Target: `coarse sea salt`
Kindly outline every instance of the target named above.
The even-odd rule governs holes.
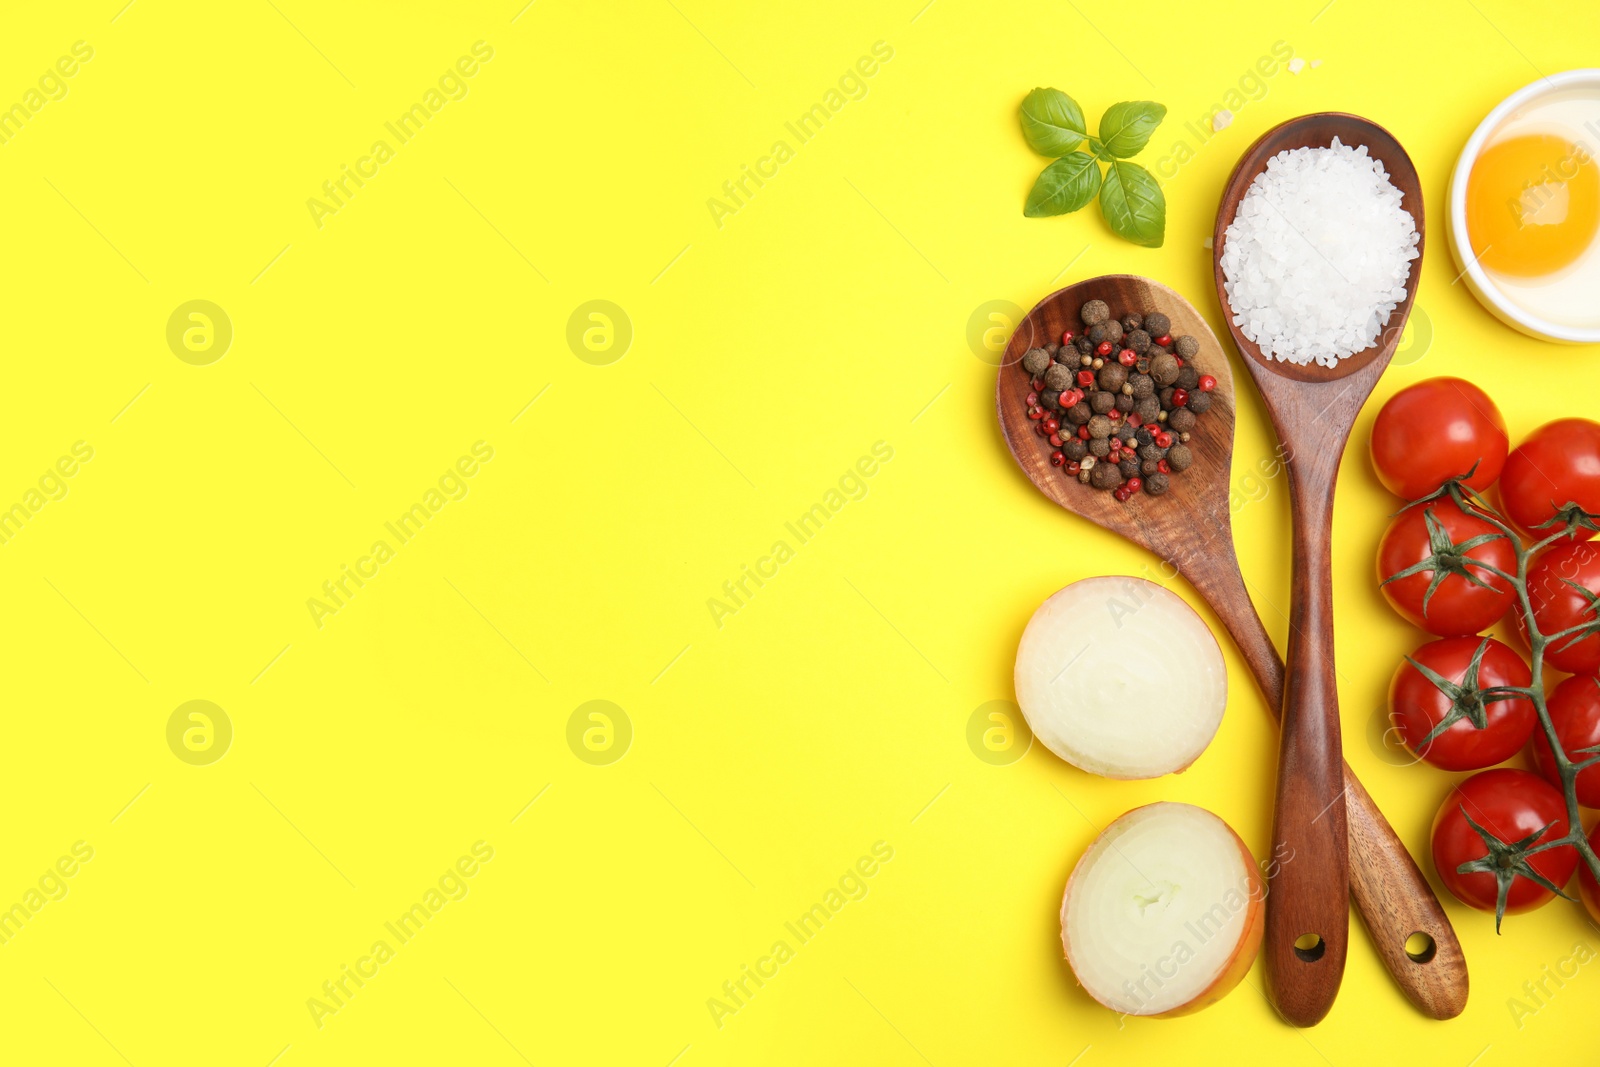
[[[1234,324],[1270,358],[1302,365],[1314,362],[1327,367],[1374,344],[1404,294],[1419,240],[1413,217],[1401,207],[1402,193],[1390,182],[1381,162],[1369,156],[1366,146],[1351,147],[1334,138],[1330,148],[1303,148],[1279,152],[1252,182],[1227,230],[1221,262]]]

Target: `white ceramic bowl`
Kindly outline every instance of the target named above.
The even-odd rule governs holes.
[[[1462,278],[1480,302],[1498,318],[1522,332],[1541,339],[1568,344],[1600,344],[1600,328],[1568,326],[1537,317],[1508,299],[1472,255],[1466,220],[1466,193],[1469,174],[1485,144],[1513,111],[1544,95],[1586,89],[1600,99],[1600,69],[1578,69],[1555,74],[1532,83],[1512,94],[1488,114],[1470,137],[1457,160],[1449,186],[1449,244],[1456,264],[1463,272]]]

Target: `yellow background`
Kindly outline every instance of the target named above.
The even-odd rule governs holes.
[[[1434,334],[1380,382],[1378,399],[1423,376],[1458,372],[1490,388],[1518,436],[1552,415],[1588,412],[1582,352],[1529,341],[1492,320],[1454,278],[1440,219],[1453,156],[1489,107],[1539,74],[1593,63],[1593,12],[1583,3],[1032,4],[946,0],[794,7],[706,0],[360,5],[105,0],[9,10],[0,39],[0,99],[17,100],[79,39],[95,54],[1,151],[5,381],[0,396],[0,502],[18,501],[77,440],[95,454],[0,552],[7,662],[0,905],[19,900],[77,840],[95,853],[0,951],[0,1059],[77,1064],[616,1063],[1103,1063],[1166,1055],[1204,1063],[1526,1062],[1590,1047],[1598,976],[1585,969],[1519,1029],[1506,1002],[1596,934],[1577,907],[1559,903],[1506,925],[1448,902],[1472,965],[1473,1000],[1459,1021],[1431,1024],[1406,1006],[1357,932],[1338,1006],[1314,1031],[1281,1026],[1262,997],[1260,968],[1222,1004],[1189,1020],[1125,1022],[1088,1002],[1059,958],[1056,912],[1064,877],[1099,825],[1158,797],[1206,805],[1266,854],[1275,738],[1250,678],[1225,640],[1234,699],[1215,743],[1187,774],[1142,784],[1094,780],[1036,748],[1010,767],[980,762],[965,740],[974,708],[1007,698],[1020,627],[1048,593],[1085,574],[1136,573],[1153,561],[1051,507],[1016,471],[993,424],[994,369],[967,345],[967,320],[986,301],[1032,302],[1073,278],[1126,270],[1173,284],[1219,327],[1204,244],[1225,174],[1255,135],[1291,115],[1339,108],[1385,123],[1408,148],[1424,180],[1431,229],[1418,302]],[[1142,250],[1112,237],[1094,212],[1030,221],[1020,209],[1039,168],[1017,129],[1016,104],[1037,84],[1072,92],[1091,119],[1119,99],[1156,98],[1171,112],[1140,161],[1150,166],[1181,137],[1198,151],[1169,181],[1166,247]],[[1395,663],[1420,638],[1383,607],[1370,570],[1387,511],[1362,449],[1377,401],[1359,423],[1341,480],[1334,553],[1347,754],[1410,847],[1420,850],[1449,776],[1380,758],[1368,730]],[[480,39],[494,59],[320,229],[305,205]],[[867,887],[720,1029],[706,1005],[879,840],[895,850]],[[305,606],[480,439],[495,457],[321,629]],[[495,858],[320,1029],[306,1005],[480,839]],[[716,625],[706,604],[880,440],[894,458],[736,614]],[[1237,513],[1237,536],[1260,611],[1281,645],[1287,594],[1286,494],[1280,476]],[[168,716],[196,698],[224,708],[235,736],[220,762],[191,767],[166,746]],[[167,318],[193,298],[225,308],[235,337],[220,361],[193,367],[167,348]],[[590,766],[567,745],[568,716],[594,698],[623,707],[634,735],[621,761]],[[600,298],[626,310],[632,346],[609,366],[581,362],[565,340],[573,309]],[[1201,144],[1196,126],[1280,39],[1320,68],[1274,74],[1223,133]],[[880,40],[894,55],[809,144],[784,131]],[[784,138],[796,153],[720,228],[706,202]],[[1235,479],[1272,451],[1260,403],[1242,397]]]

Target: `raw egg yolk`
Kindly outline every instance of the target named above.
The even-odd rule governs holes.
[[[1600,171],[1588,150],[1554,134],[1526,134],[1501,141],[1484,151],[1473,165],[1468,180],[1466,209],[1469,239],[1474,254],[1484,267],[1521,278],[1549,275],[1573,263],[1588,248],[1600,226]]]

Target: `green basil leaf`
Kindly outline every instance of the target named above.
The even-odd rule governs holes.
[[[1080,151],[1071,153],[1049,165],[1039,176],[1027,198],[1024,214],[1028,217],[1053,216],[1077,211],[1091,201],[1101,186],[1101,175],[1098,163],[1092,155]]]
[[[1153,176],[1138,164],[1118,160],[1110,165],[1100,190],[1101,211],[1113,231],[1125,239],[1145,247],[1161,247],[1164,238],[1165,208],[1164,194]]]
[[[1064,156],[1076,148],[1087,135],[1085,118],[1079,105],[1068,95],[1054,88],[1036,88],[1025,97],[1020,110],[1022,130],[1029,146],[1041,155],[1054,158]]]
[[[1143,150],[1154,131],[1163,119],[1167,109],[1162,104],[1146,101],[1133,101],[1115,104],[1107,110],[1100,121],[1099,133],[1108,153],[1119,158],[1128,158]]]

